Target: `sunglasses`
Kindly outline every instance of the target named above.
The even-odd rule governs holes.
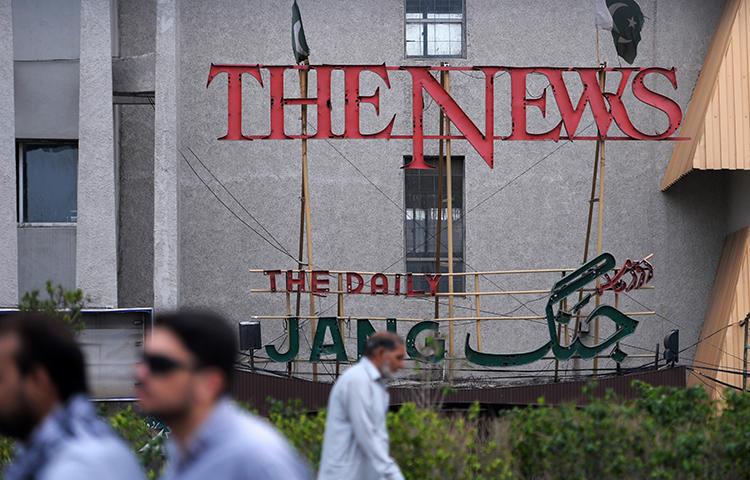
[[[141,363],[147,366],[148,369],[151,374],[157,376],[163,376],[168,375],[178,370],[194,370],[195,368],[187,364],[164,355],[143,353],[141,357]]]

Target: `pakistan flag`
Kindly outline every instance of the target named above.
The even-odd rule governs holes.
[[[635,61],[637,54],[637,48],[641,38],[641,32],[644,21],[644,16],[642,10],[635,0],[606,0],[606,6],[608,11],[612,18],[612,26],[611,31],[616,50],[619,56],[624,59],[627,63],[631,64]]]
[[[307,44],[299,8],[295,0],[292,7],[292,46],[295,59],[298,64],[307,60],[310,54],[310,50]]]

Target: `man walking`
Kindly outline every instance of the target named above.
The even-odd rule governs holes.
[[[17,439],[15,460],[4,473],[5,480],[97,480],[101,479],[128,480],[144,479],[144,475],[134,455],[107,424],[97,417],[93,407],[87,398],[87,386],[84,357],[72,333],[64,323],[55,319],[33,314],[25,314],[0,321],[0,434]]]
[[[168,461],[162,478],[168,480],[233,480],[237,479],[258,480],[301,480],[310,478],[307,467],[288,443],[266,422],[243,411],[228,398],[232,380],[238,347],[234,331],[225,319],[212,313],[188,311],[156,316],[155,327],[145,345],[143,359],[136,367],[137,391],[142,411],[160,419],[169,426],[171,433],[167,449]]]
[[[373,335],[367,341],[363,358],[341,376],[332,389],[329,400],[325,434],[318,480],[403,480],[403,476],[398,466],[390,455],[386,419],[389,403],[385,382],[404,366],[405,348],[403,340],[393,333],[381,332]]]

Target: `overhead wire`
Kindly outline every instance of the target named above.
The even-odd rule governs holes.
[[[288,252],[288,251],[280,241],[256,218],[237,198],[224,184],[221,180],[219,180],[216,176],[193,150],[190,146],[186,147],[200,164],[219,185],[250,218],[273,240],[275,241],[278,246]]]

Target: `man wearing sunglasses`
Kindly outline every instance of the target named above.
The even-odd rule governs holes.
[[[143,479],[144,475],[133,454],[104,421],[98,418],[88,398],[84,357],[70,329],[59,320],[35,314],[20,314],[12,318],[4,318],[0,324],[0,434],[17,439],[15,459],[4,473],[5,480],[92,480],[96,479],[133,480]]]
[[[169,426],[171,433],[167,449],[168,461],[162,478],[168,480],[230,480],[239,479],[288,480],[309,479],[309,472],[306,465],[284,439],[268,423],[241,410],[228,397],[231,385],[238,348],[234,331],[227,320],[213,313],[194,311],[181,311],[157,316],[152,333],[145,343],[143,357],[136,369],[136,389],[140,405],[144,413],[157,417]]]

